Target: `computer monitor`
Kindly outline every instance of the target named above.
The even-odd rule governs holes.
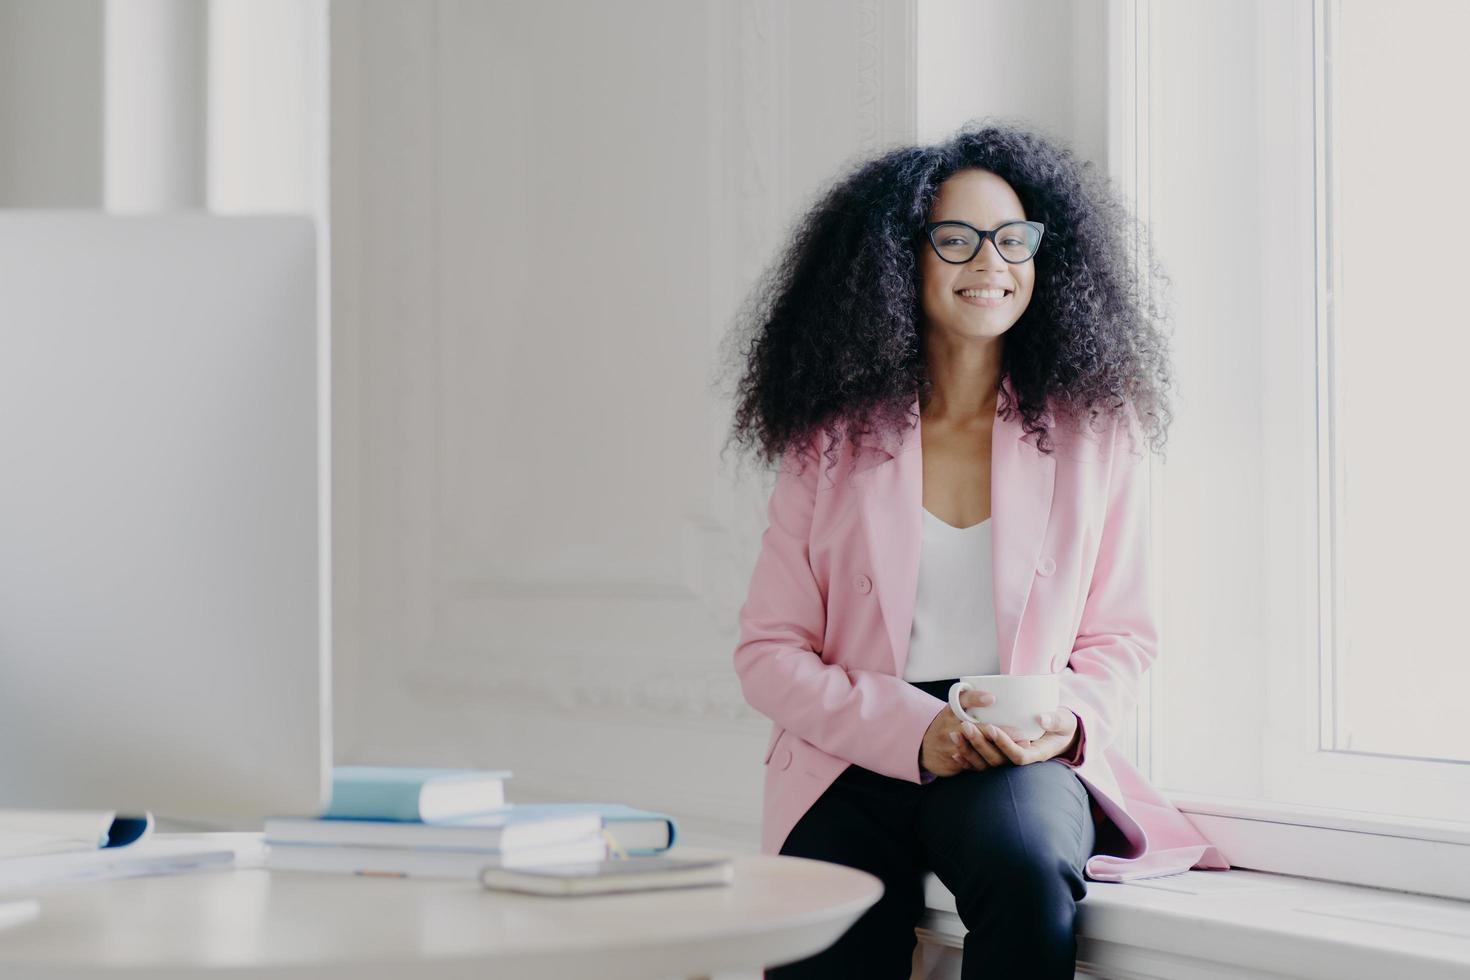
[[[222,217],[196,212],[134,217],[80,211],[0,211],[0,808],[143,810],[211,826],[248,828],[272,814],[317,814],[330,789],[330,588],[327,343],[317,316],[314,224],[303,216]]]

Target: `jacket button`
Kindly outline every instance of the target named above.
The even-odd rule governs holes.
[[[859,592],[865,594],[871,591],[872,583],[869,577],[864,574],[859,574],[854,581],[855,586]]]
[[[1047,557],[1038,564],[1038,570],[1041,575],[1051,575],[1055,570],[1055,562],[1051,557]]]
[[[788,768],[792,760],[792,753],[788,748],[782,748],[777,760],[778,768],[782,770]]]

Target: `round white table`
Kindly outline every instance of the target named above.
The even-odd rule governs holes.
[[[518,978],[688,978],[726,971],[753,970],[810,956],[835,942],[883,893],[880,879],[852,868],[794,857],[738,854],[733,882],[727,886],[561,898],[486,891],[473,881],[377,878],[246,868],[49,885],[26,892],[41,903],[38,918],[0,930],[0,976],[173,978],[227,971],[232,978],[429,977]],[[694,857],[715,852],[677,845],[671,852]]]

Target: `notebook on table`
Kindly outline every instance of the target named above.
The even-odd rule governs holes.
[[[481,884],[485,889],[544,895],[563,896],[726,885],[734,880],[733,860],[727,857],[707,858],[687,858],[664,854],[609,859],[595,862],[510,868],[485,867],[480,873]]]
[[[418,822],[434,822],[492,810],[505,805],[504,782],[512,776],[511,770],[486,770],[374,766],[338,766],[333,769],[331,801],[321,818],[333,820],[364,820]]]

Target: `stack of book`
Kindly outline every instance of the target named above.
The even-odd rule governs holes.
[[[331,804],[322,817],[272,817],[264,823],[265,867],[274,869],[391,876],[476,879],[485,867],[506,869],[600,861],[615,856],[656,854],[673,846],[677,826],[670,816],[616,804],[580,803],[513,804],[505,801],[504,782],[512,773],[502,770],[465,770],[351,766],[334,768]]]

